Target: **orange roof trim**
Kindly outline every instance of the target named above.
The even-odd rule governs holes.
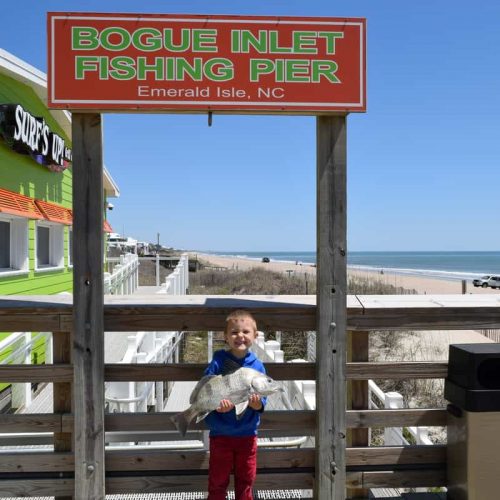
[[[32,219],[44,219],[44,216],[35,203],[35,200],[29,197],[16,193],[0,188],[0,212]]]
[[[72,211],[64,207],[48,202],[36,199],[35,202],[38,207],[43,215],[45,219],[49,220],[49,221],[68,225],[72,225]]]
[[[111,226],[107,220],[104,220],[103,225],[104,232],[111,233],[113,232],[113,230]]]

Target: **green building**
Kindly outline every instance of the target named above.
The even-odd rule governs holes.
[[[71,155],[71,114],[63,110],[49,110],[46,105],[47,99],[46,75],[0,48],[0,295],[48,295],[72,291],[72,178]],[[104,169],[104,202],[103,210],[106,218],[107,198],[119,196],[119,190],[108,172]],[[0,362],[19,362],[10,360],[17,344],[5,348],[10,332],[2,333],[0,324]],[[45,343],[42,338],[32,348],[34,362],[43,362],[45,354]],[[111,232],[111,228],[106,221],[103,231]],[[6,387],[0,384],[0,391]]]

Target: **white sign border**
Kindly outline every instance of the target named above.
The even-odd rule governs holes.
[[[224,101],[184,101],[116,100],[105,100],[95,99],[89,100],[55,99],[55,63],[54,44],[55,22],[61,20],[89,20],[100,21],[104,20],[115,21],[136,21],[145,19],[156,22],[196,22],[205,24],[209,22],[243,24],[276,24],[276,19],[272,20],[267,18],[261,20],[255,19],[229,19],[209,17],[205,18],[178,18],[160,17],[162,18],[135,16],[78,16],[56,15],[51,17],[51,36],[50,40],[51,66],[51,92],[50,99],[52,104],[86,104],[95,103],[97,108],[100,104],[145,106],[140,110],[148,111],[150,105],[166,106],[170,105],[177,106],[184,105],[198,107],[184,110],[185,113],[211,111],[200,109],[204,106],[242,106],[242,112],[245,106],[254,108],[259,107],[266,108],[273,107],[284,108],[291,106],[307,108],[315,112],[314,107],[331,108],[331,111],[342,111],[342,108],[357,108],[364,109],[365,105],[364,85],[365,81],[364,39],[363,22],[320,21],[296,20],[279,20],[279,24],[296,24],[357,26],[359,30],[360,46],[360,75],[359,102],[351,103],[296,103],[292,102],[280,103],[269,103],[241,101],[230,102]],[[165,111],[171,110],[177,112],[183,112],[178,108],[170,108],[166,107]],[[239,111],[232,108],[230,109],[218,109],[213,111]],[[285,109],[284,112],[293,112],[294,110]]]

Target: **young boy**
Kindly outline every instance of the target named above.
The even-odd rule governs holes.
[[[207,416],[205,421],[210,430],[210,446],[208,500],[225,500],[231,471],[234,471],[235,495],[236,500],[253,500],[252,488],[256,475],[257,430],[260,420],[260,414],[264,409],[266,398],[253,393],[249,399],[249,405],[245,412],[237,420],[233,403],[228,400],[222,400],[218,408]],[[223,335],[229,349],[216,351],[212,360],[205,371],[205,375],[228,374],[240,367],[248,367],[265,373],[264,364],[249,350],[257,336],[257,327],[255,319],[249,312],[242,310],[235,310],[226,319],[226,327]]]

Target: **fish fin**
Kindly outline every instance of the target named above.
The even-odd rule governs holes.
[[[248,406],[249,402],[250,401],[246,400],[242,402],[235,405],[235,410],[237,419],[241,418],[243,414]]]
[[[176,428],[183,437],[185,436],[188,428],[189,424],[193,418],[195,413],[191,406],[189,408],[182,412],[176,414],[170,417]]]
[[[196,385],[191,393],[190,398],[189,400],[190,404],[194,404],[199,393],[203,386],[210,380],[215,377],[217,376],[215,375],[207,375],[203,377],[202,377]]]
[[[196,419],[196,423],[197,423],[204,419],[210,412],[211,411],[208,411],[198,415]]]
[[[223,375],[229,375],[233,373],[242,367],[238,362],[228,357],[224,359],[222,368],[221,373]]]

